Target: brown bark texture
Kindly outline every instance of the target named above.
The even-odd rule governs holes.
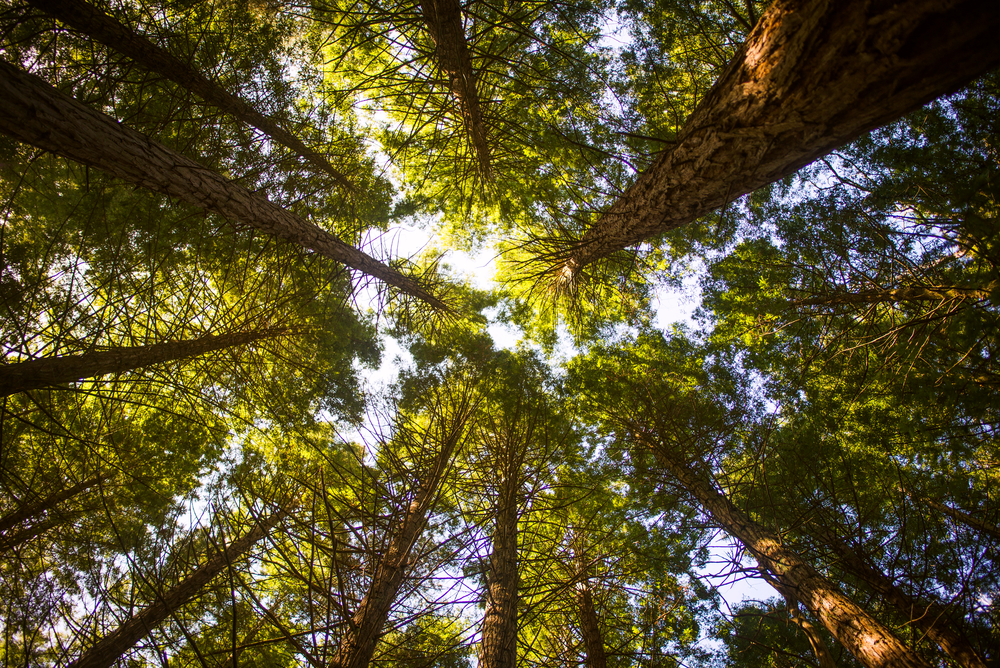
[[[727,532],[742,543],[781,586],[792,592],[838,641],[864,665],[870,668],[929,668],[929,664],[909,649],[885,627],[837,589],[835,585],[793,551],[785,547],[779,537],[751,520],[714,487],[707,475],[677,458],[665,448],[659,448],[649,443],[659,461]]]
[[[958,88],[1000,63],[1000,4],[993,0],[776,0],[760,19],[746,42],[680,131],[674,144],[659,155],[652,166],[575,242],[565,263],[555,269],[556,280],[570,285],[582,267],[612,253],[668,232],[731,202],[742,195],[780,179],[861,135]]]
[[[963,668],[986,668],[987,664],[966,639],[949,626],[951,615],[947,607],[936,601],[921,602],[915,599],[904,591],[838,536],[822,531],[819,536],[839,556],[841,566],[864,582],[885,600],[893,605],[908,619],[908,623],[939,645],[944,652]]]
[[[516,644],[517,640],[518,562],[518,496],[520,476],[508,465],[497,502],[496,518],[489,565],[485,609],[479,658],[479,668],[515,668],[517,661]]]
[[[978,288],[951,286],[921,286],[879,290],[870,290],[852,293],[844,292],[833,292],[827,295],[792,301],[794,306],[838,305],[866,305],[878,303],[929,302],[960,301],[970,300],[978,302],[988,299],[995,285],[991,284],[985,288]]]
[[[463,26],[460,0],[421,0],[421,8],[427,32],[435,44],[435,54],[438,66],[448,79],[450,89],[459,105],[464,124],[471,141],[484,177],[492,180],[490,155],[477,87],[477,77],[473,68]]]
[[[454,453],[460,445],[471,410],[467,395],[456,416],[445,425],[439,450],[395,531],[395,537],[377,567],[369,587],[341,641],[337,655],[329,665],[333,668],[365,668],[370,664],[383,628],[411,563],[410,554],[424,528],[429,510],[432,506]]]
[[[802,614],[799,601],[794,595],[794,591],[786,587],[769,577],[766,570],[761,569],[761,573],[766,581],[785,599],[787,611],[791,619],[803,632],[809,641],[820,668],[838,668],[830,652],[818,629]]]
[[[30,4],[92,38],[126,55],[145,69],[174,82],[239,120],[259,130],[307,160],[319,169],[332,177],[345,189],[354,190],[352,183],[322,156],[308,147],[297,137],[283,129],[272,119],[256,111],[249,103],[230,93],[181,60],[155,45],[148,39],[97,8],[80,0],[29,0]]]
[[[102,476],[96,476],[64,488],[47,496],[33,504],[25,504],[20,509],[0,518],[0,534],[5,534],[12,529],[16,528],[28,520],[35,520],[46,514],[59,504],[91,488],[102,480]]]
[[[580,620],[580,626],[586,652],[585,668],[607,668],[607,663],[603,638],[600,628],[598,615],[594,604],[589,579],[584,571],[577,586],[576,596]]]
[[[286,513],[279,511],[260,522],[249,532],[209,559],[189,576],[158,598],[158,600],[131,618],[110,634],[101,640],[74,662],[68,668],[108,668],[121,658],[125,653],[174,612],[201,592],[204,587],[230,564],[243,556],[257,542],[267,535],[270,530]]]
[[[170,149],[59,92],[39,78],[0,60],[0,131],[18,140],[81,163],[95,167],[130,182],[292,242],[384,282],[439,309],[447,310],[446,306],[414,280],[345,243],[336,236]]]
[[[0,366],[0,396],[68,383],[84,379],[133,370],[168,361],[185,359],[230,347],[244,345],[267,338],[272,338],[286,333],[288,329],[281,328],[203,336],[197,339],[165,342],[144,346],[123,347],[68,356],[48,357]]]

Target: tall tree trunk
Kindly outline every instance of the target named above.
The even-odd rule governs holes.
[[[616,251],[663,234],[727,204],[742,195],[781,178],[872,129],[885,124],[943,94],[947,94],[1000,63],[1000,6],[993,0],[913,0],[875,3],[864,0],[776,0],[761,18],[741,49],[680,131],[676,140],[567,252],[564,264],[554,268],[555,280],[570,287],[581,268]]]
[[[98,475],[53,493],[34,504],[25,504],[22,508],[7,515],[0,519],[0,533],[5,533],[30,519],[34,519],[51,510],[61,503],[87,490],[100,482],[104,476]],[[0,379],[2,378],[3,367],[0,367]],[[0,387],[2,387],[2,379],[0,381]]]
[[[0,60],[0,131],[18,140],[81,163],[96,167],[127,181],[220,215],[236,223],[248,225],[297,244],[380,280],[439,309],[447,310],[445,304],[424,289],[419,283],[345,243],[337,237],[172,150],[61,93],[39,78]]]
[[[878,303],[928,302],[961,301],[967,300],[978,301],[989,299],[991,293],[997,286],[993,283],[983,288],[978,288],[951,286],[922,286],[880,290],[871,290],[853,293],[837,291],[825,295],[791,301],[795,307],[822,305],[868,305]]]
[[[176,83],[232,116],[257,129],[309,161],[316,167],[333,177],[345,189],[354,190],[352,183],[322,156],[308,147],[297,137],[281,128],[274,120],[256,111],[249,103],[230,93],[187,64],[99,9],[81,0],[29,0],[30,4],[111,48],[124,54],[146,69]]]
[[[453,455],[462,439],[471,408],[467,397],[460,409],[445,427],[439,450],[395,532],[395,538],[383,556],[374,574],[370,585],[341,641],[337,655],[329,665],[334,668],[366,668],[370,663],[383,627],[406,575],[410,561],[410,553],[425,526],[427,515],[437,494]]]
[[[520,485],[519,472],[511,470],[514,466],[506,466],[501,489],[498,496],[494,532],[488,574],[485,610],[479,659],[479,668],[515,668],[516,664],[518,581],[518,493]]]
[[[599,624],[599,620],[593,600],[589,578],[585,570],[581,574],[576,593],[581,632],[586,650],[585,668],[606,668],[607,664],[603,638]]]
[[[760,571],[766,582],[774,588],[785,599],[786,609],[792,621],[801,629],[808,639],[819,664],[819,668],[837,668],[830,652],[818,629],[802,614],[799,601],[795,595],[794,590],[784,586],[770,577],[765,569],[761,568]]]
[[[477,77],[473,69],[463,26],[460,0],[421,0],[421,8],[427,32],[435,44],[435,54],[438,66],[447,77],[451,91],[458,102],[465,127],[475,150],[482,174],[486,179],[492,179],[490,156],[477,88]]]
[[[239,346],[285,334],[289,331],[285,327],[214,335],[206,335],[196,339],[164,342],[145,346],[124,347],[67,356],[48,357],[0,366],[0,396],[77,381],[83,379],[124,372],[167,361],[180,360],[235,346]]]
[[[896,638],[891,632],[845,595],[797,554],[783,545],[779,537],[749,519],[715,488],[708,475],[670,451],[647,442],[659,460],[729,534],[741,542],[780,585],[790,590],[828,630],[843,645],[864,665],[870,668],[929,668],[928,664]]]
[[[944,652],[963,668],[986,668],[987,664],[966,639],[949,626],[950,612],[947,607],[935,601],[925,602],[919,601],[910,596],[839,537],[819,528],[818,537],[833,549],[840,558],[843,567],[868,585],[878,594],[898,609],[908,620],[907,624],[919,630],[939,645]]]
[[[77,660],[70,664],[69,668],[108,668],[123,656],[126,652],[179,608],[199,594],[206,584],[233,562],[239,559],[257,542],[267,535],[272,527],[285,515],[280,510],[261,522],[252,530],[209,559],[189,576],[158,598],[158,600],[131,618],[110,634],[101,640]]]
[[[1000,541],[1000,527],[963,512],[926,496],[916,496],[915,500],[926,504],[932,508],[973,529],[979,532],[990,536],[996,540]],[[913,496],[908,490],[906,494]]]

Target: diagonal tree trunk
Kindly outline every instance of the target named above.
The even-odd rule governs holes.
[[[351,182],[322,156],[308,147],[297,137],[281,128],[274,120],[256,111],[250,104],[216,84],[190,66],[99,9],[81,0],[29,0],[30,4],[98,41],[126,55],[148,71],[158,74],[174,82],[239,120],[259,130],[307,160],[319,169],[333,177],[344,189],[355,190]]]
[[[427,32],[435,44],[435,54],[438,66],[448,78],[450,90],[458,102],[465,127],[474,148],[483,176],[488,179],[492,179],[490,156],[477,88],[477,77],[473,69],[463,26],[460,0],[421,0],[420,4]]]
[[[271,529],[286,513],[280,510],[258,524],[249,532],[209,559],[189,576],[158,598],[158,600],[125,622],[117,629],[105,637],[69,666],[69,668],[108,668],[121,658],[126,652],[179,608],[199,594],[206,585],[232,562],[242,557],[256,543],[268,534]]]
[[[919,630],[939,645],[944,652],[963,668],[986,668],[987,664],[966,639],[949,626],[950,612],[947,607],[936,601],[925,602],[919,601],[910,596],[839,537],[819,528],[818,537],[833,549],[840,558],[843,567],[868,585],[878,594],[898,609],[909,620],[907,624]]]
[[[752,521],[716,489],[706,474],[671,452],[647,442],[659,461],[725,530],[744,545],[781,586],[791,591],[828,630],[843,645],[864,665],[870,668],[930,668],[928,664],[896,638],[890,631],[838,590],[836,586],[793,551],[785,547],[779,537]]]
[[[929,497],[917,495],[904,488],[904,492],[912,499],[920,503],[924,503],[934,509],[971,528],[979,532],[990,536],[996,540],[1000,541],[1000,528],[995,525],[956,509]]]
[[[16,139],[78,162],[98,168],[129,182],[178,199],[184,202],[290,241],[382,281],[439,309],[447,310],[445,304],[427,291],[416,281],[345,243],[336,236],[170,149],[59,92],[42,79],[0,60],[0,131]]]
[[[53,493],[33,504],[26,504],[22,508],[7,515],[0,519],[0,533],[5,534],[10,530],[19,526],[29,519],[35,519],[50,511],[63,502],[87,490],[102,481],[103,475],[98,475]],[[4,368],[0,367],[0,379]]]
[[[1000,6],[993,0],[912,0],[876,3],[863,0],[776,0],[761,18],[741,49],[680,131],[675,144],[665,151],[567,252],[565,262],[554,268],[555,280],[569,288],[582,267],[618,251],[682,226],[761,186],[772,183],[868,131],[885,124],[939,96],[951,92],[1000,63]]]
[[[145,346],[123,347],[74,355],[42,358],[0,366],[0,396],[63,384],[109,374],[121,373],[168,361],[180,360],[235,346],[239,346],[287,334],[288,328],[274,328],[216,335],[206,335],[196,339],[164,342]]]
[[[774,588],[785,600],[787,610],[792,621],[801,629],[808,639],[819,664],[819,668],[837,668],[830,652],[818,629],[802,614],[799,600],[795,597],[794,590],[780,584],[769,576],[766,570],[762,568],[760,572],[766,582]]]
[[[951,286],[920,286],[880,290],[870,290],[852,293],[838,290],[825,295],[791,301],[792,305],[797,307],[823,305],[868,305],[878,303],[928,302],[961,301],[970,300],[978,302],[989,299],[991,293],[996,286],[992,283],[983,288],[978,288]]]
[[[337,655],[329,665],[334,668],[366,668],[370,663],[383,627],[406,575],[410,562],[410,553],[423,530],[428,513],[437,494],[453,455],[463,438],[465,426],[471,411],[471,405],[466,397],[456,414],[447,424],[443,424],[439,450],[395,532],[395,537],[377,567],[368,590],[361,602],[341,642]]]

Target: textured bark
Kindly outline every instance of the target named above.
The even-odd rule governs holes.
[[[963,668],[986,668],[986,662],[975,650],[968,641],[949,626],[950,612],[947,607],[935,601],[923,602],[915,599],[904,591],[839,537],[821,530],[818,537],[831,547],[840,558],[841,566],[863,581],[888,602],[895,606],[908,619],[907,623],[920,631],[940,646],[942,650]]]
[[[29,0],[30,4],[92,38],[126,55],[145,69],[174,82],[239,120],[259,130],[307,160],[319,169],[333,177],[340,185],[349,190],[354,189],[350,181],[323,157],[305,145],[300,139],[283,129],[272,119],[256,111],[250,104],[227,91],[184,62],[154,44],[149,40],[95,7],[80,0]]]
[[[410,553],[425,526],[427,515],[437,494],[452,457],[463,437],[465,424],[469,416],[470,406],[466,401],[441,441],[440,449],[395,531],[395,538],[383,556],[375,572],[370,585],[341,641],[337,655],[329,666],[336,668],[368,668],[383,628],[411,563]]]
[[[0,533],[6,534],[10,530],[19,526],[28,520],[38,518],[52,510],[59,504],[87,490],[102,481],[102,476],[96,476],[55,492],[33,504],[26,504],[22,508],[7,515],[0,519]]]
[[[132,183],[178,199],[184,202],[295,243],[382,281],[439,309],[447,310],[445,305],[412,279],[343,242],[337,237],[172,150],[61,93],[39,78],[0,60],[0,131],[18,140],[86,165],[93,166]]]
[[[903,644],[886,628],[846,596],[795,552],[785,547],[779,537],[749,519],[715,488],[706,474],[690,467],[667,450],[650,445],[659,460],[729,534],[741,542],[780,585],[793,593],[841,644],[865,666],[884,668],[898,667],[915,668],[930,668],[927,663]]]
[[[586,650],[585,668],[606,668],[607,664],[603,638],[599,625],[599,621],[594,603],[589,581],[584,571],[576,593],[580,622],[581,632]]]
[[[518,566],[517,536],[519,475],[508,467],[499,496],[488,574],[485,610],[479,659],[479,668],[515,668],[517,661],[516,645],[517,636]]]
[[[984,521],[932,499],[924,497],[918,499],[932,508],[977,531],[988,535],[1000,542],[1000,527]]]
[[[197,339],[165,342],[146,346],[123,347],[68,356],[41,358],[29,361],[0,366],[0,396],[73,382],[78,380],[138,369],[162,362],[189,358],[229,347],[244,345],[264,339],[279,336],[288,331],[283,328],[202,336]]]
[[[863,291],[854,293],[836,291],[828,295],[793,301],[793,306],[840,305],[868,305],[878,303],[928,302],[961,301],[967,300],[978,301],[989,299],[991,293],[997,286],[992,283],[984,288],[948,286],[932,286]]]
[[[473,69],[463,26],[461,7],[459,0],[421,0],[421,8],[427,32],[435,44],[435,54],[438,66],[448,78],[450,90],[458,102],[465,127],[472,143],[483,175],[488,179],[492,179],[490,156],[477,88],[477,77]]]
[[[566,262],[555,270],[556,280],[570,286],[579,270],[591,262],[684,225],[753,190],[777,180],[863,134],[956,89],[1000,63],[1000,5],[994,0],[908,0],[900,2],[861,0],[776,0],[762,17],[738,53],[678,134],[677,140],[573,246]]]
[[[125,653],[174,612],[201,592],[208,583],[231,563],[239,559],[257,542],[263,538],[285,513],[278,512],[261,522],[252,530],[209,559],[184,580],[165,593],[155,602],[131,618],[110,634],[101,640],[77,660],[70,664],[69,668],[108,668],[121,658]]]
[[[792,589],[786,587],[769,577],[766,570],[761,569],[761,573],[767,582],[779,592],[785,600],[790,619],[803,631],[809,641],[820,668],[838,668],[830,652],[818,629],[802,614],[799,602]]]

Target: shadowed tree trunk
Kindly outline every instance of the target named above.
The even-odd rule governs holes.
[[[16,139],[78,162],[98,168],[129,182],[178,199],[188,204],[219,214],[235,223],[247,225],[297,244],[382,281],[439,309],[447,310],[446,306],[414,280],[345,243],[336,236],[139,133],[121,125],[111,118],[78,102],[56,90],[47,82],[0,60],[0,131]]]
[[[566,251],[566,260],[554,269],[556,282],[570,288],[578,272],[589,263],[684,225],[755,189],[778,180],[853,139],[959,87],[1000,63],[1000,6],[993,0],[913,0],[879,3],[856,0],[776,0],[764,14],[742,48],[679,132],[676,143],[659,155],[653,165]]]
[[[519,471],[511,477],[509,469],[505,475],[498,501],[489,565],[486,596],[486,607],[484,616],[479,661],[480,668],[515,668],[517,656],[516,650],[517,632],[518,570],[517,528],[518,520],[518,493],[520,485]]]
[[[6,533],[10,530],[19,526],[29,519],[35,519],[52,510],[59,504],[87,490],[100,482],[104,476],[95,476],[63,489],[48,496],[34,504],[26,504],[22,508],[7,515],[0,520],[0,533]]]
[[[809,641],[820,668],[837,668],[826,644],[816,627],[802,614],[799,601],[795,596],[793,590],[782,585],[770,577],[765,569],[760,569],[761,574],[767,583],[773,587],[784,598],[789,616],[794,623],[803,631]]]
[[[978,532],[988,535],[1000,542],[1000,527],[980,519],[935,500],[925,496],[921,496],[904,489],[906,494],[919,503],[924,503],[938,511]]]
[[[454,415],[445,423],[440,423],[440,448],[396,530],[394,539],[382,558],[374,574],[370,585],[341,641],[337,655],[329,665],[334,668],[367,668],[371,661],[380,635],[411,563],[410,554],[424,527],[429,512],[454,454],[463,438],[465,427],[472,410],[471,395],[465,393]]]
[[[835,291],[825,295],[792,301],[793,306],[832,305],[866,305],[878,303],[929,302],[960,301],[968,300],[979,301],[988,299],[996,286],[992,283],[984,288],[931,286],[862,291],[854,293]]]
[[[944,652],[963,668],[986,668],[987,664],[966,639],[949,626],[951,615],[947,607],[937,602],[923,602],[915,599],[900,588],[841,538],[820,528],[818,537],[833,549],[840,558],[840,565],[867,584],[874,591],[894,606],[909,620],[907,624],[917,629],[940,646]]]
[[[208,335],[192,340],[172,341],[144,346],[123,347],[68,356],[48,357],[0,366],[0,396],[73,382],[84,379],[129,371],[168,361],[180,360],[235,346],[239,346],[287,334],[288,328],[275,328],[244,332],[236,332],[219,335]]]
[[[272,119],[258,112],[248,103],[219,86],[187,64],[92,5],[80,0],[29,0],[30,4],[111,48],[123,53],[145,69],[171,80],[232,116],[266,134],[279,143],[290,149],[336,180],[340,185],[349,190],[354,189],[350,181],[319,154],[306,146],[300,139],[283,129]]]
[[[474,148],[483,176],[488,179],[492,179],[490,156],[477,88],[477,77],[473,69],[463,26],[460,0],[421,0],[421,8],[427,32],[435,44],[435,54],[438,66],[447,77],[451,91],[459,105],[464,124]]]
[[[68,668],[108,668],[117,661],[131,648],[152,630],[156,628],[169,616],[201,592],[204,587],[231,563],[239,559],[257,542],[267,535],[272,527],[286,514],[280,510],[261,522],[252,530],[209,559],[189,576],[158,598],[158,600],[127,621],[101,640],[77,660],[70,664]]]
[[[603,638],[599,624],[599,620],[594,603],[588,575],[584,566],[580,574],[580,581],[577,585],[576,595],[581,632],[586,650],[585,668],[606,668],[607,664]]]
[[[657,459],[728,533],[742,543],[780,586],[792,592],[844,647],[868,668],[930,668],[928,664],[896,638],[890,631],[840,591],[795,552],[785,547],[779,537],[749,519],[715,488],[707,474],[697,469],[698,465],[686,462],[665,447],[661,448],[647,440],[646,444],[655,454]]]

